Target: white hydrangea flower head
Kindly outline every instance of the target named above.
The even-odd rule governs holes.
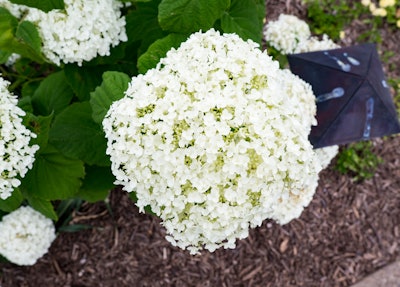
[[[35,159],[35,152],[39,149],[38,145],[29,146],[31,138],[35,138],[37,136],[33,133],[22,124],[22,118],[25,114],[25,112],[17,106],[18,99],[7,90],[9,82],[0,77],[0,173],[0,200],[9,197],[14,189],[20,185],[20,181],[17,177],[24,177],[27,172],[32,166]]]
[[[195,253],[203,248],[213,251],[218,247],[233,248],[236,240],[247,237],[249,228],[259,226],[265,218],[271,218],[282,224],[286,223],[300,215],[304,207],[308,205],[315,191],[321,166],[308,139],[311,124],[315,123],[315,98],[309,85],[288,71],[279,69],[279,64],[273,60],[252,41],[244,41],[235,34],[221,34],[212,29],[204,33],[200,32],[194,34],[177,49],[171,49],[155,68],[142,75],[133,78],[123,98],[113,104],[103,122],[108,144],[107,153],[111,156],[112,168],[117,184],[121,184],[126,191],[136,193],[138,199],[137,204],[141,211],[148,205],[162,220],[168,234],[167,239],[175,245]]]
[[[49,248],[56,237],[54,224],[50,219],[28,206],[23,206],[18,209],[4,216],[0,224],[0,254],[9,260],[9,261],[18,265],[31,265],[35,264],[37,260],[47,253]]]
[[[308,24],[304,21],[293,15],[281,14],[278,20],[267,23],[264,32],[265,40],[273,47],[283,54],[290,54],[333,49],[341,47],[335,43],[334,43],[325,33],[320,41],[317,37],[312,37]]]
[[[293,15],[281,14],[276,21],[272,21],[268,22],[264,31],[264,36],[267,42],[276,49],[284,54],[289,54],[294,53],[298,44],[308,39],[311,35],[309,27],[307,23]]]
[[[99,55],[105,56],[110,54],[110,47],[118,45],[122,41],[127,41],[127,37],[125,27],[126,22],[119,9],[124,5],[116,0],[64,0],[65,6],[65,10],[52,10],[47,13],[37,9],[31,8],[25,19],[34,23],[38,26],[39,32],[43,41],[42,51],[48,60],[59,66],[61,62],[66,63],[77,63],[81,65],[83,61],[89,61]]]

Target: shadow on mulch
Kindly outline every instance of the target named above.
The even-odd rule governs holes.
[[[250,231],[249,237],[237,242],[237,248],[232,250],[218,250],[213,253],[204,252],[197,256],[173,247],[164,239],[165,233],[158,219],[149,215],[141,214],[125,193],[117,189],[110,194],[111,215],[104,203],[86,204],[74,215],[73,223],[90,224],[94,228],[74,233],[64,233],[59,235],[46,255],[32,267],[21,267],[10,264],[1,264],[0,287],[57,286],[83,287],[136,286],[279,286],[290,287],[299,286],[314,287],[348,286],[400,257],[400,136],[375,140],[375,153],[385,160],[373,178],[361,183],[354,183],[350,177],[339,174],[331,167],[321,173],[319,187],[311,203],[299,218],[284,226],[280,226],[271,221],[265,221],[261,227]],[[304,16],[304,11],[297,1],[267,1],[267,11],[273,20],[280,13],[289,13]],[[400,32],[395,35],[385,35],[384,43],[392,51],[400,38]],[[356,22],[353,26],[358,29],[363,28]]]
[[[93,225],[93,229],[72,233],[64,233],[58,236],[48,253],[33,267],[20,267],[10,264],[2,264],[0,287],[21,286],[69,286],[73,287],[130,286],[334,286],[348,286],[393,261],[400,255],[400,148],[400,135],[383,141],[376,141],[375,152],[385,160],[373,179],[360,183],[354,183],[349,177],[340,175],[330,167],[321,174],[319,187],[313,200],[299,218],[284,226],[280,226],[268,220],[259,228],[250,231],[249,238],[237,242],[237,248],[232,250],[218,250],[214,253],[204,252],[200,255],[195,256],[172,246],[164,239],[165,233],[156,217],[140,213],[124,191],[115,190],[110,194],[111,216],[104,203],[85,205],[73,218],[74,223]]]

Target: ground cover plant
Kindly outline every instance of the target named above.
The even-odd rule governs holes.
[[[309,86],[296,80],[285,69],[284,53],[336,48],[356,39],[365,32],[358,28],[357,35],[350,35],[351,21],[337,25],[337,34],[317,29],[320,19],[311,15],[313,3],[309,1],[291,6],[260,1],[176,1],[159,1],[97,1],[95,6],[85,6],[83,1],[41,1],[36,10],[31,1],[0,1],[0,20],[3,38],[0,43],[4,97],[11,102],[3,106],[11,111],[13,123],[25,125],[25,143],[3,136],[6,148],[14,150],[3,157],[3,161],[14,164],[13,156],[20,160],[25,170],[4,169],[2,176],[5,183],[0,204],[4,230],[10,230],[6,224],[29,206],[34,213],[27,221],[28,226],[44,224],[50,229],[45,250],[24,261],[17,261],[5,251],[13,237],[27,241],[35,239],[36,233],[25,227],[0,244],[0,253],[15,264],[35,266],[17,267],[8,263],[3,265],[2,284],[55,284],[91,286],[111,286],[118,280],[123,286],[139,282],[143,286],[196,286],[200,284],[227,286],[299,286],[347,286],[369,272],[391,261],[399,252],[395,217],[399,213],[396,175],[399,171],[395,136],[345,147],[329,168],[321,172],[337,152],[337,147],[314,151],[306,139],[316,111]],[[268,26],[285,14],[295,14],[310,24],[301,37],[288,36],[279,43],[291,43],[291,51],[283,51],[279,45],[273,46],[273,33],[263,39]],[[397,24],[389,17],[372,26],[373,32],[385,37],[379,28],[398,36]],[[251,99],[238,106],[214,102],[200,96],[210,94],[224,94],[226,101],[240,102],[240,95]],[[398,65],[386,65],[394,96],[398,98]],[[35,270],[53,267],[56,274],[45,279],[37,275],[31,283],[25,283]],[[370,19],[370,4],[358,3],[356,17]],[[387,57],[387,63],[393,63],[399,52],[381,45],[380,49]],[[280,66],[259,49],[256,43],[274,49],[273,56],[281,59]],[[344,238],[345,229],[354,244],[334,246],[338,236]],[[317,271],[299,275],[297,266],[314,266]],[[323,241],[327,247],[326,260],[310,251],[322,249]],[[345,11],[346,2],[335,3],[338,14]],[[365,217],[383,209],[383,214],[372,221]],[[318,226],[333,233],[323,240]],[[194,256],[171,245],[167,241],[181,248],[203,254]],[[292,260],[301,254],[310,257],[300,263]],[[17,153],[23,146],[28,152],[27,160]],[[388,232],[380,234],[376,229],[381,223]],[[395,16],[397,2],[386,13]],[[149,215],[138,215],[134,201],[142,212],[147,210]],[[99,26],[90,22],[104,12],[108,12],[98,19]],[[2,117],[2,130],[11,130]],[[274,92],[285,96],[271,101]],[[329,10],[330,0],[320,7]],[[334,168],[335,163],[343,175],[339,175]],[[81,24],[77,25],[76,15],[80,15]],[[147,264],[143,263],[144,258],[153,258]],[[85,240],[79,234],[91,234]],[[78,231],[68,235],[61,231]],[[177,269],[185,270],[178,276]]]

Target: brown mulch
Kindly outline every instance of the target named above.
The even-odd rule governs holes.
[[[74,215],[73,224],[90,224],[94,228],[74,233],[63,233],[58,236],[47,254],[32,267],[21,267],[10,264],[0,264],[0,287],[29,286],[68,286],[72,287],[131,286],[276,286],[292,287],[299,286],[314,287],[349,286],[400,257],[400,135],[388,138],[374,140],[374,152],[384,159],[373,178],[360,183],[354,182],[350,176],[340,174],[331,166],[321,173],[319,186],[313,200],[300,217],[286,225],[281,226],[271,221],[265,221],[262,226],[251,231],[248,238],[238,241],[235,250],[218,250],[213,253],[205,252],[195,256],[172,246],[164,239],[165,233],[156,217],[139,213],[137,208],[123,191],[116,189],[110,195],[111,214],[103,202],[94,204],[84,204],[79,212]],[[267,10],[273,19],[281,12],[304,15],[302,8],[293,1],[267,1]],[[386,36],[383,47],[397,52],[400,41],[400,32]],[[356,22],[353,27],[357,31],[362,28]],[[355,32],[349,29],[348,35]]]

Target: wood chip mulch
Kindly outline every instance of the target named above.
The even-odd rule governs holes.
[[[350,176],[340,174],[331,166],[321,173],[320,183],[313,200],[300,217],[286,225],[281,226],[271,221],[265,221],[261,227],[251,230],[249,237],[237,242],[237,248],[232,250],[218,250],[213,253],[205,252],[195,256],[172,246],[164,239],[165,233],[157,218],[150,215],[141,214],[125,193],[117,189],[110,194],[111,214],[104,203],[84,204],[79,212],[75,213],[73,222],[77,224],[90,224],[93,228],[73,233],[63,233],[58,236],[47,254],[32,267],[21,267],[10,264],[0,264],[0,287],[57,286],[76,287],[143,286],[194,286],[198,287],[215,286],[274,286],[295,287],[299,286],[314,287],[349,286],[382,267],[400,258],[400,135],[374,141],[374,152],[384,159],[373,178],[360,183],[354,182]],[[269,1],[273,11],[293,11],[300,14],[295,1]],[[391,40],[394,46],[400,37]],[[279,2],[275,8],[272,3]]]

